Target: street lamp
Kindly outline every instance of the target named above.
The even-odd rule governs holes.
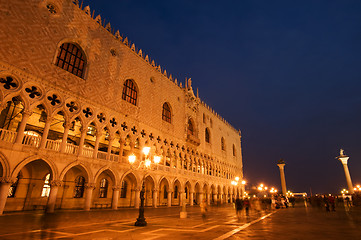
[[[237,175],[237,177],[235,177],[235,179],[231,181],[231,184],[235,186],[239,186],[238,185],[240,179]],[[243,190],[244,186],[246,183],[246,181],[244,180],[242,180],[241,183],[242,184],[241,189],[241,198],[243,198]]]
[[[153,162],[153,166],[159,163],[161,159],[161,157],[160,156],[154,155],[153,160],[150,156],[150,152],[151,148],[146,146],[142,150],[144,157],[143,159],[139,161],[139,165],[134,167],[134,163],[136,162],[136,155],[132,154],[128,156],[128,160],[132,167],[136,169],[137,170],[141,169],[145,171],[150,170]],[[144,217],[144,200],[145,188],[144,183],[145,179],[145,173],[144,173],[142,181],[142,188],[140,194],[140,201],[141,199],[139,210],[139,215],[136,222],[135,221],[135,226],[146,226],[147,224]]]

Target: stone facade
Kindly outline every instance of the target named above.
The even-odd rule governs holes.
[[[145,202],[147,206],[178,205],[183,201],[192,205],[206,199],[209,203],[217,201],[226,202],[241,194],[242,186],[232,186],[231,181],[237,176],[243,178],[240,132],[236,130],[202,101],[193,91],[191,80],[187,79],[184,85],[170,75],[127,39],[112,29],[110,23],[106,24],[87,7],[80,6],[78,1],[64,0],[15,0],[0,2],[0,33],[0,97],[1,103],[0,128],[0,212],[45,208],[49,210],[79,208],[139,207],[139,192],[144,182],[145,190]],[[58,63],[61,56],[61,49],[68,43],[80,52],[84,60],[83,72],[78,76]],[[146,146],[152,148],[149,156],[161,155],[161,161],[147,169],[138,167],[145,157],[141,150]],[[133,83],[136,96],[133,103],[125,96],[127,81]],[[134,154],[137,160],[133,165],[129,163],[128,156]],[[165,116],[165,104],[170,114]]]

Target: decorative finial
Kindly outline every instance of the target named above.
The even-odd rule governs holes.
[[[282,159],[278,160],[278,164],[285,164],[285,161],[281,158]]]
[[[347,155],[344,155],[344,150],[342,149],[340,149],[340,156],[342,157]]]

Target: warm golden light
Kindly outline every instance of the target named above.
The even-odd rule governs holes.
[[[145,160],[145,165],[146,167],[150,167],[151,163],[152,162],[148,159]]]
[[[235,177],[235,180],[238,181],[239,181],[240,178],[239,177]]]
[[[241,185],[244,185],[246,184],[246,181],[244,180],[243,179],[241,183],[243,184]]]
[[[154,160],[153,158],[154,163],[158,164],[159,162],[160,164],[161,158],[160,156],[154,156]]]
[[[264,185],[262,184],[260,184],[260,186],[262,189]]]
[[[128,156],[128,160],[130,164],[133,164],[136,160],[136,156],[133,154],[132,154]]]
[[[143,151],[143,153],[147,156],[148,155],[150,151],[150,147],[144,147],[142,151]]]

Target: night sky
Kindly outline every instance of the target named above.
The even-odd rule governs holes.
[[[85,0],[83,6],[90,5],[91,11],[95,10],[95,16],[99,14],[117,30],[153,59],[175,77],[184,82],[185,77],[192,78],[193,89],[199,88],[199,94],[202,99],[236,128],[242,130],[242,145],[245,179],[251,184],[263,183],[281,189],[277,162],[281,157],[286,161],[285,174],[288,189],[297,192],[309,192],[312,187],[312,193],[337,192],[347,186],[342,166],[335,158],[342,147],[349,156],[349,168],[354,185],[361,182],[361,1],[357,0],[337,1],[288,1],[251,0],[247,1],[203,1],[191,0],[187,1]]]

